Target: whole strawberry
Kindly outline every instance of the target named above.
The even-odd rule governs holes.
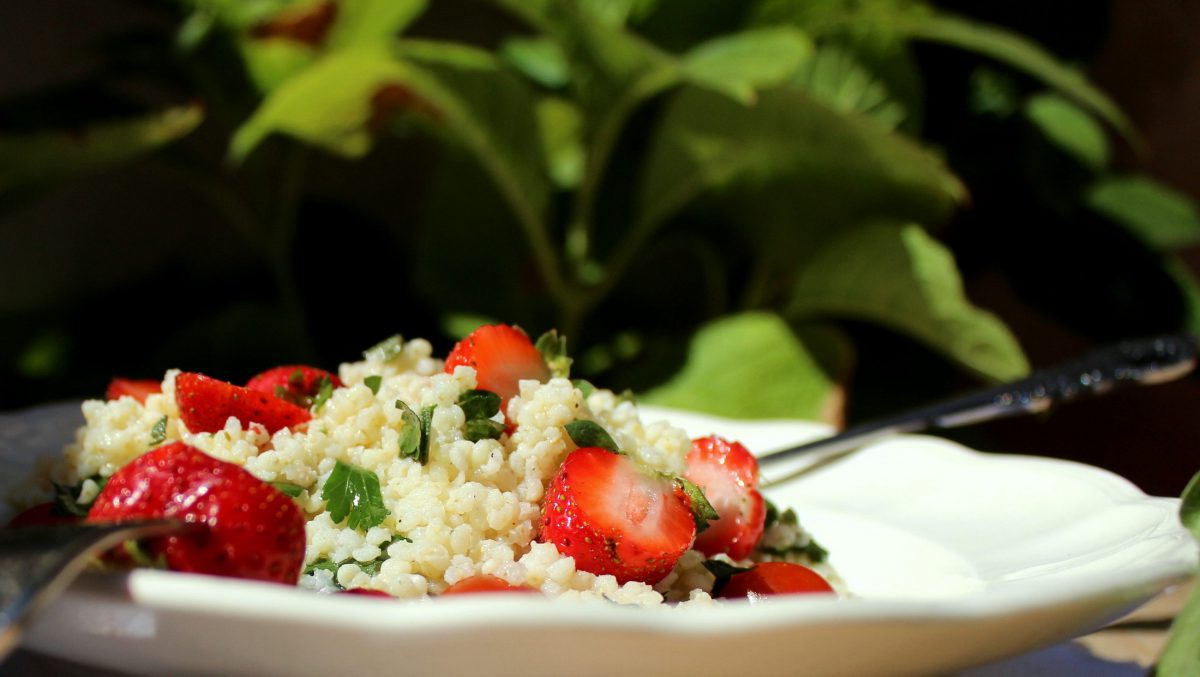
[[[457,366],[463,365],[475,368],[477,388],[495,393],[501,397],[501,410],[507,417],[507,407],[510,399],[519,392],[519,380],[535,380],[544,382],[550,379],[552,374],[542,355],[528,336],[519,329],[506,325],[501,324],[481,326],[458,343],[447,357],[444,368],[447,373],[452,373]]]
[[[197,373],[184,372],[177,375],[175,382],[175,398],[181,419],[190,432],[216,432],[223,429],[228,418],[235,417],[245,426],[255,422],[263,425],[270,434],[284,428],[292,428],[311,419],[311,415],[307,409],[285,401],[272,395],[238,386]]]
[[[691,502],[674,479],[644,467],[629,457],[597,447],[584,447],[571,452],[563,462],[547,489],[542,508],[542,530],[539,540],[554,544],[560,553],[573,557],[577,568],[597,575],[612,574],[621,583],[637,581],[653,584],[665,577],[671,571],[682,554],[692,545],[697,530]]]
[[[118,522],[140,519],[174,518],[197,526],[193,532],[150,539],[145,544],[152,558],[162,556],[170,570],[294,584],[302,571],[305,549],[305,518],[294,500],[237,465],[218,460],[179,441],[147,452],[114,473],[93,503],[87,522]]]

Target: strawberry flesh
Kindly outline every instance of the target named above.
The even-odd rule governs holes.
[[[476,388],[493,392],[501,397],[501,411],[507,415],[508,402],[519,392],[519,381],[526,380],[548,381],[552,375],[549,368],[529,337],[519,329],[503,324],[481,326],[458,343],[447,357],[445,365],[445,373],[452,373],[457,366],[471,366],[476,372]]]
[[[653,584],[665,577],[694,540],[696,529],[689,501],[675,481],[642,467],[628,456],[616,454],[598,447],[584,447],[569,454],[551,481],[543,501],[541,541],[554,544],[561,554],[573,557],[577,568],[597,575],[611,574],[621,583],[637,581]]]
[[[514,586],[503,579],[492,575],[476,575],[461,580],[447,588],[441,595],[451,595],[481,593],[512,592],[528,593],[536,591],[532,588],[525,586]]]
[[[216,432],[222,430],[229,416],[237,418],[245,427],[254,422],[260,424],[271,434],[285,428],[293,428],[312,419],[308,410],[268,394],[252,390],[196,373],[184,372],[177,376],[175,382],[175,397],[181,419],[190,432]]]
[[[695,548],[708,556],[725,553],[735,560],[745,559],[750,555],[763,533],[766,515],[764,499],[757,489],[758,475],[757,461],[743,445],[714,436],[694,440],[692,449],[687,457],[687,470],[684,477],[700,487],[720,518],[710,522],[708,528],[697,536]]]
[[[143,404],[147,397],[152,394],[161,393],[161,383],[155,380],[145,379],[129,379],[114,377],[106,389],[106,400],[116,400],[124,396],[131,397]]]
[[[304,515],[292,499],[237,465],[218,460],[180,441],[149,451],[115,472],[97,497],[86,521],[102,523],[168,518],[181,520],[197,526],[185,534],[148,539],[144,544],[151,556],[164,558],[170,570],[294,584],[302,571],[306,544]]]
[[[757,565],[749,571],[734,574],[720,592],[719,597],[733,599],[767,595],[810,593],[834,593],[833,589],[823,577],[808,567],[788,562],[765,562]]]
[[[334,388],[342,387],[342,383],[336,375],[321,369],[304,365],[286,365],[273,368],[256,375],[248,381],[245,387],[250,390],[278,397],[293,404],[307,408],[320,389],[322,383],[326,378]]]

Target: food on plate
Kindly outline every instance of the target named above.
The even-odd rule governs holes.
[[[241,386],[202,374],[171,370],[159,384],[115,379],[106,399],[84,402],[85,424],[60,458],[40,468],[38,487],[57,496],[46,516],[86,515],[88,522],[172,516],[198,525],[187,533],[137,543],[107,557],[187,571],[296,584],[315,591],[417,597],[485,590],[533,590],[561,599],[602,600],[636,606],[710,604],[715,593],[829,592],[841,584],[818,544],[801,528],[794,511],[777,509],[758,492],[757,462],[741,444],[714,435],[694,440],[665,422],[643,422],[632,399],[570,378],[564,339],[551,332],[535,342],[516,327],[487,324],[459,342],[444,361],[434,357],[429,342],[391,337],[333,373],[303,364],[265,370]],[[26,487],[26,506],[37,497]]]

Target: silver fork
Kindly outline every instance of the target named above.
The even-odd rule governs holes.
[[[112,548],[127,540],[170,534],[189,528],[183,521],[157,520],[105,525],[73,525],[0,529],[0,662],[18,645],[23,630],[37,610],[61,594],[86,567],[90,556]]]

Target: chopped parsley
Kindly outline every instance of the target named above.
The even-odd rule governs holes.
[[[292,483],[277,481],[275,482],[270,482],[271,486],[288,496],[294,498],[299,497],[303,490],[303,487]]]
[[[557,330],[551,329],[540,336],[535,343],[535,347],[555,377],[569,378],[570,368],[573,360],[568,356],[566,338],[558,335]]]
[[[432,422],[432,417],[437,405],[432,405],[423,409],[420,413],[420,429],[421,433],[419,449],[417,461],[423,465],[428,462]]]
[[[503,433],[505,428],[504,424],[498,421],[492,420],[499,412],[501,401],[499,395],[487,390],[476,389],[465,392],[461,395],[457,403],[463,410],[466,419],[464,435],[469,441],[476,442],[485,439],[498,439]]]
[[[388,542],[380,545],[381,553],[379,557],[368,562],[361,562],[351,558],[337,562],[327,559],[319,559],[306,566],[303,572],[306,575],[311,575],[320,570],[331,572],[334,577],[333,583],[339,589],[344,589],[342,585],[336,581],[336,575],[341,566],[348,564],[355,564],[366,574],[373,577],[378,575],[382,564],[389,559],[388,548],[393,544],[400,541],[413,542],[409,538],[402,536],[396,536]]]
[[[322,491],[322,497],[325,501],[331,520],[336,524],[345,520],[348,527],[355,529],[367,529],[381,524],[390,514],[383,501],[379,479],[374,472],[338,460]]]
[[[564,429],[577,447],[599,447],[615,453],[620,453],[616,443],[610,435],[598,424],[590,420],[577,419],[565,425]]]
[[[382,380],[382,376],[378,375],[372,375],[364,378],[363,383],[371,390],[372,394],[377,395],[381,386]]]
[[[165,414],[155,423],[150,432],[150,447],[154,447],[162,443],[167,438],[167,430],[168,418]]]
[[[330,398],[332,396],[333,386],[331,379],[326,376],[321,378],[316,396],[313,401],[313,411],[319,411]]]
[[[705,496],[701,488],[692,482],[682,477],[675,477],[674,479],[688,498],[696,526],[697,533],[702,532],[708,528],[710,520],[716,520],[721,517]]]
[[[404,341],[402,336],[398,334],[392,336],[369,348],[363,354],[365,359],[382,362],[389,362],[402,354],[404,345]]]
[[[581,393],[584,400],[588,398],[596,391],[596,387],[591,383],[584,379],[573,379],[571,382]]]
[[[399,452],[401,456],[419,460],[422,434],[420,417],[406,404],[400,400],[396,400],[395,407],[402,411],[402,427],[399,434]]]

